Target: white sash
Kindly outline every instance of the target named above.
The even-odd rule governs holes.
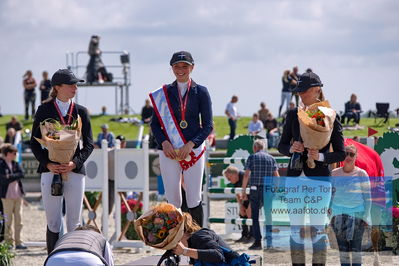
[[[155,114],[156,114],[166,136],[171,143],[174,148],[178,149],[184,146],[187,142],[182,132],[174,115],[167,93],[167,88],[164,84],[164,86],[150,93],[149,95],[153,105]],[[179,162],[184,171],[193,165],[204,154],[205,148],[196,155],[192,150],[187,159],[179,161]]]

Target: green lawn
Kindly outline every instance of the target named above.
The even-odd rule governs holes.
[[[100,131],[100,126],[105,123],[109,124],[111,131],[116,135],[123,134],[128,140],[136,139],[138,134],[139,126],[127,123],[110,122],[110,119],[120,117],[120,116],[110,116],[91,116],[91,122],[93,131],[93,135],[95,138]],[[358,136],[363,137],[367,137],[367,127],[372,127],[379,132],[376,136],[381,136],[384,132],[388,131],[388,125],[377,127],[375,125],[374,118],[361,118],[361,125],[365,127],[362,130],[344,131],[344,135],[348,137]],[[215,127],[215,131],[217,138],[223,138],[224,136],[229,134],[229,128],[227,120],[225,116],[214,116]],[[247,126],[251,118],[249,117],[243,117],[238,120],[237,129],[237,134],[247,134]],[[0,118],[0,135],[4,138],[6,133],[5,129],[5,125],[10,119],[12,115],[7,115]],[[17,118],[23,123],[24,129],[31,129],[32,125],[32,121],[24,121],[22,115],[17,115]],[[393,127],[399,122],[399,118],[390,118],[390,126]],[[145,125],[144,134],[148,134],[148,126]],[[122,117],[128,117],[127,115]]]

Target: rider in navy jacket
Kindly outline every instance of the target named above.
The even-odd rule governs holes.
[[[186,120],[188,124],[187,128],[181,130],[187,142],[191,140],[195,144],[194,149],[200,146],[212,131],[213,127],[212,116],[211,99],[207,88],[192,81],[188,97],[186,115]],[[167,85],[168,98],[177,122],[181,120],[181,114],[179,102],[179,94],[176,81],[171,84]],[[167,140],[157,116],[153,114],[151,124],[151,128],[158,144],[158,149],[163,150],[161,145],[163,141]]]

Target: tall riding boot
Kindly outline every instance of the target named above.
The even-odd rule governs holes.
[[[47,226],[46,238],[47,248],[48,255],[49,254],[54,250],[54,248],[56,243],[59,237],[59,233],[58,232],[56,233],[50,231]]]
[[[202,202],[199,202],[201,203],[197,206],[193,208],[189,208],[189,212],[195,222],[201,227],[203,226],[203,220],[204,212],[203,214]]]
[[[242,237],[250,237],[249,227],[248,225],[244,225],[244,224],[240,227],[242,227]],[[249,218],[246,215],[242,216],[244,215],[240,215],[239,217],[245,219]]]

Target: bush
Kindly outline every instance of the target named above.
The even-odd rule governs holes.
[[[87,197],[89,204],[90,202],[91,207],[94,207],[94,205],[100,193],[101,192],[85,192],[85,196]],[[86,205],[84,205],[84,209],[87,209]]]
[[[11,247],[11,245],[5,242],[4,242],[0,244],[0,265],[3,266],[7,266],[12,265],[12,260],[15,256],[15,254],[10,251]],[[0,212],[0,233],[2,228],[4,224],[3,223],[4,221],[3,216]]]

